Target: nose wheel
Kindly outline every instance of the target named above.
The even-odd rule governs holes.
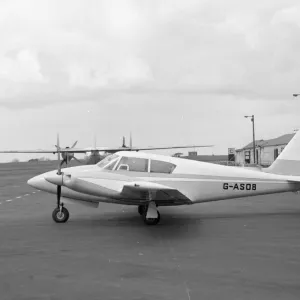
[[[64,223],[68,221],[69,217],[69,212],[63,205],[63,203],[62,203],[59,208],[55,208],[53,211],[52,216],[53,220],[57,223]]]

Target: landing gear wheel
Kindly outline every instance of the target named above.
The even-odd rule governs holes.
[[[146,225],[157,225],[159,223],[160,219],[160,214],[158,210],[157,212],[157,218],[146,218],[147,212],[147,210],[146,210],[143,215],[143,218]]]
[[[69,217],[69,211],[64,207],[60,207],[62,208],[55,208],[52,214],[52,216],[53,220],[57,223],[64,223],[68,221]]]
[[[138,213],[141,215],[143,215],[146,209],[146,206],[144,205],[139,205],[138,208]]]

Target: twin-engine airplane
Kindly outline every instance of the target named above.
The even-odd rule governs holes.
[[[205,202],[260,195],[296,191],[300,190],[300,130],[289,143],[274,163],[268,168],[260,170],[250,170],[243,168],[219,165],[159,155],[128,151],[117,152],[108,156],[96,165],[88,166],[82,166],[60,169],[48,172],[32,178],[27,182],[31,186],[49,193],[57,194],[57,206],[54,210],[52,216],[54,221],[60,223],[66,222],[69,218],[69,212],[64,206],[64,202],[68,200],[98,207],[99,202],[106,202],[138,206],[138,211],[147,225],[156,225],[160,219],[158,207],[163,206],[188,205]]]

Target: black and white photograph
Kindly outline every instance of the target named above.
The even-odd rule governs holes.
[[[0,0],[0,300],[199,300],[276,300],[300,300],[300,0]]]

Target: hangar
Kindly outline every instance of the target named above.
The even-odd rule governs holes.
[[[273,139],[265,140],[255,140],[255,147],[257,162],[257,164],[263,166],[267,166],[271,165],[289,142],[293,137],[296,134],[294,133],[290,134],[286,134]],[[241,165],[254,164],[253,145],[253,141],[244,147],[235,151],[235,162],[237,165]]]

